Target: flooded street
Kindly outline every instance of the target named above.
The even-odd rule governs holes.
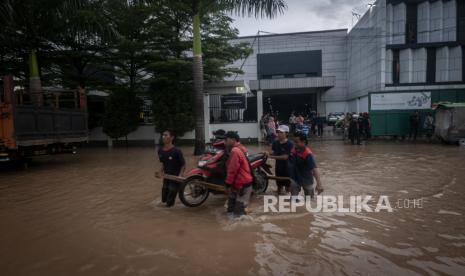
[[[10,169],[0,171],[0,270],[2,275],[148,275],[179,274],[202,275],[220,274],[251,275],[315,274],[326,275],[435,275],[440,274],[465,275],[465,147],[389,142],[376,142],[363,146],[344,145],[339,140],[311,144],[322,172],[326,195],[358,195],[389,196],[391,204],[402,203],[394,212],[365,213],[309,213],[304,209],[289,214],[263,213],[263,197],[253,197],[250,216],[242,220],[229,219],[224,210],[225,196],[210,196],[204,205],[197,208],[186,208],[177,200],[175,208],[167,209],[160,205],[161,181],[153,177],[158,167],[154,148],[115,149],[93,148],[81,149],[77,155],[63,155],[37,158],[28,170]],[[422,208],[405,208],[403,199],[422,199]],[[192,148],[181,147],[187,158],[189,168],[195,166],[197,158],[192,156]],[[262,151],[266,148],[248,147],[251,152]],[[275,189],[273,181],[267,193],[271,194]]]

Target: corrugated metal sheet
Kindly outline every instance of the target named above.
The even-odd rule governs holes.
[[[335,86],[336,80],[334,76],[326,76],[322,77],[318,77],[296,78],[292,78],[270,79],[264,79],[260,80],[260,89],[264,90],[279,89],[291,89],[306,88],[331,87]],[[253,90],[259,90],[259,80],[251,80],[250,83],[250,88]]]

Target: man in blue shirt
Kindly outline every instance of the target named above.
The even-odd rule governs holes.
[[[294,136],[294,147],[289,157],[289,171],[291,179],[291,196],[298,196],[302,188],[306,197],[307,196],[313,197],[314,193],[313,178],[316,178],[316,188],[317,194],[323,192],[323,189],[320,176],[313,153],[311,151],[307,146],[307,136],[302,133],[296,133]]]
[[[280,125],[277,130],[277,135],[278,139],[273,142],[272,147],[272,152],[268,157],[276,160],[275,169],[275,175],[282,177],[289,177],[289,173],[288,162],[289,156],[293,147],[293,143],[288,140],[289,127],[285,125]],[[286,192],[289,193],[289,181],[285,180],[277,180],[276,183],[278,187],[277,191],[278,195],[282,193],[283,188],[285,188]]]

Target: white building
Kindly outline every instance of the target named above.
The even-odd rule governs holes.
[[[230,79],[247,81],[257,100],[249,97],[252,102],[257,103],[257,118],[270,109],[284,111],[279,116],[281,120],[286,119],[292,110],[305,113],[310,109],[326,115],[332,112],[361,112],[376,111],[370,109],[370,94],[381,93],[395,94],[408,92],[429,93],[432,103],[440,101],[465,101],[465,75],[463,70],[465,59],[462,53],[465,42],[465,1],[455,0],[378,0],[360,19],[352,30],[334,30],[241,37],[231,43],[247,42],[252,45],[253,53],[247,59],[237,61],[233,66],[241,67],[245,74],[236,76]],[[404,120],[407,113],[402,111],[399,120]]]

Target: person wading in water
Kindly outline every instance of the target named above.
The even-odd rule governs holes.
[[[323,192],[323,189],[319,170],[317,167],[313,153],[307,146],[307,136],[302,133],[296,133],[294,136],[294,147],[289,158],[289,169],[291,180],[291,195],[294,197],[298,196],[302,188],[306,197],[307,196],[313,197],[314,192],[313,177],[316,181],[316,185],[315,189],[318,195]]]
[[[162,134],[162,140],[163,146],[158,149],[159,160],[161,163],[161,168],[159,172],[156,172],[156,178],[162,178],[164,174],[174,175],[175,176],[181,176],[184,174],[185,166],[185,160],[181,151],[173,145],[174,136],[171,130],[165,130]],[[175,200],[179,189],[180,183],[172,180],[164,179],[162,189],[162,203],[166,203],[166,207],[171,207],[175,204]]]
[[[226,134],[226,138],[225,142],[227,149],[229,152],[229,156],[226,162],[226,174],[227,172],[225,183],[228,196],[228,205],[227,212],[232,213],[236,216],[246,215],[245,209],[249,203],[252,191],[253,178],[248,160],[246,156],[247,149],[241,144],[239,135],[233,131],[228,131]]]
[[[293,143],[288,140],[289,127],[285,125],[280,125],[277,130],[277,135],[278,139],[272,143],[272,152],[268,157],[276,160],[275,168],[275,172],[276,176],[283,177],[289,177],[289,173],[288,162],[289,156],[293,147]],[[276,180],[278,188],[277,192],[279,196],[283,191],[283,187],[288,194],[289,190],[289,181]]]

